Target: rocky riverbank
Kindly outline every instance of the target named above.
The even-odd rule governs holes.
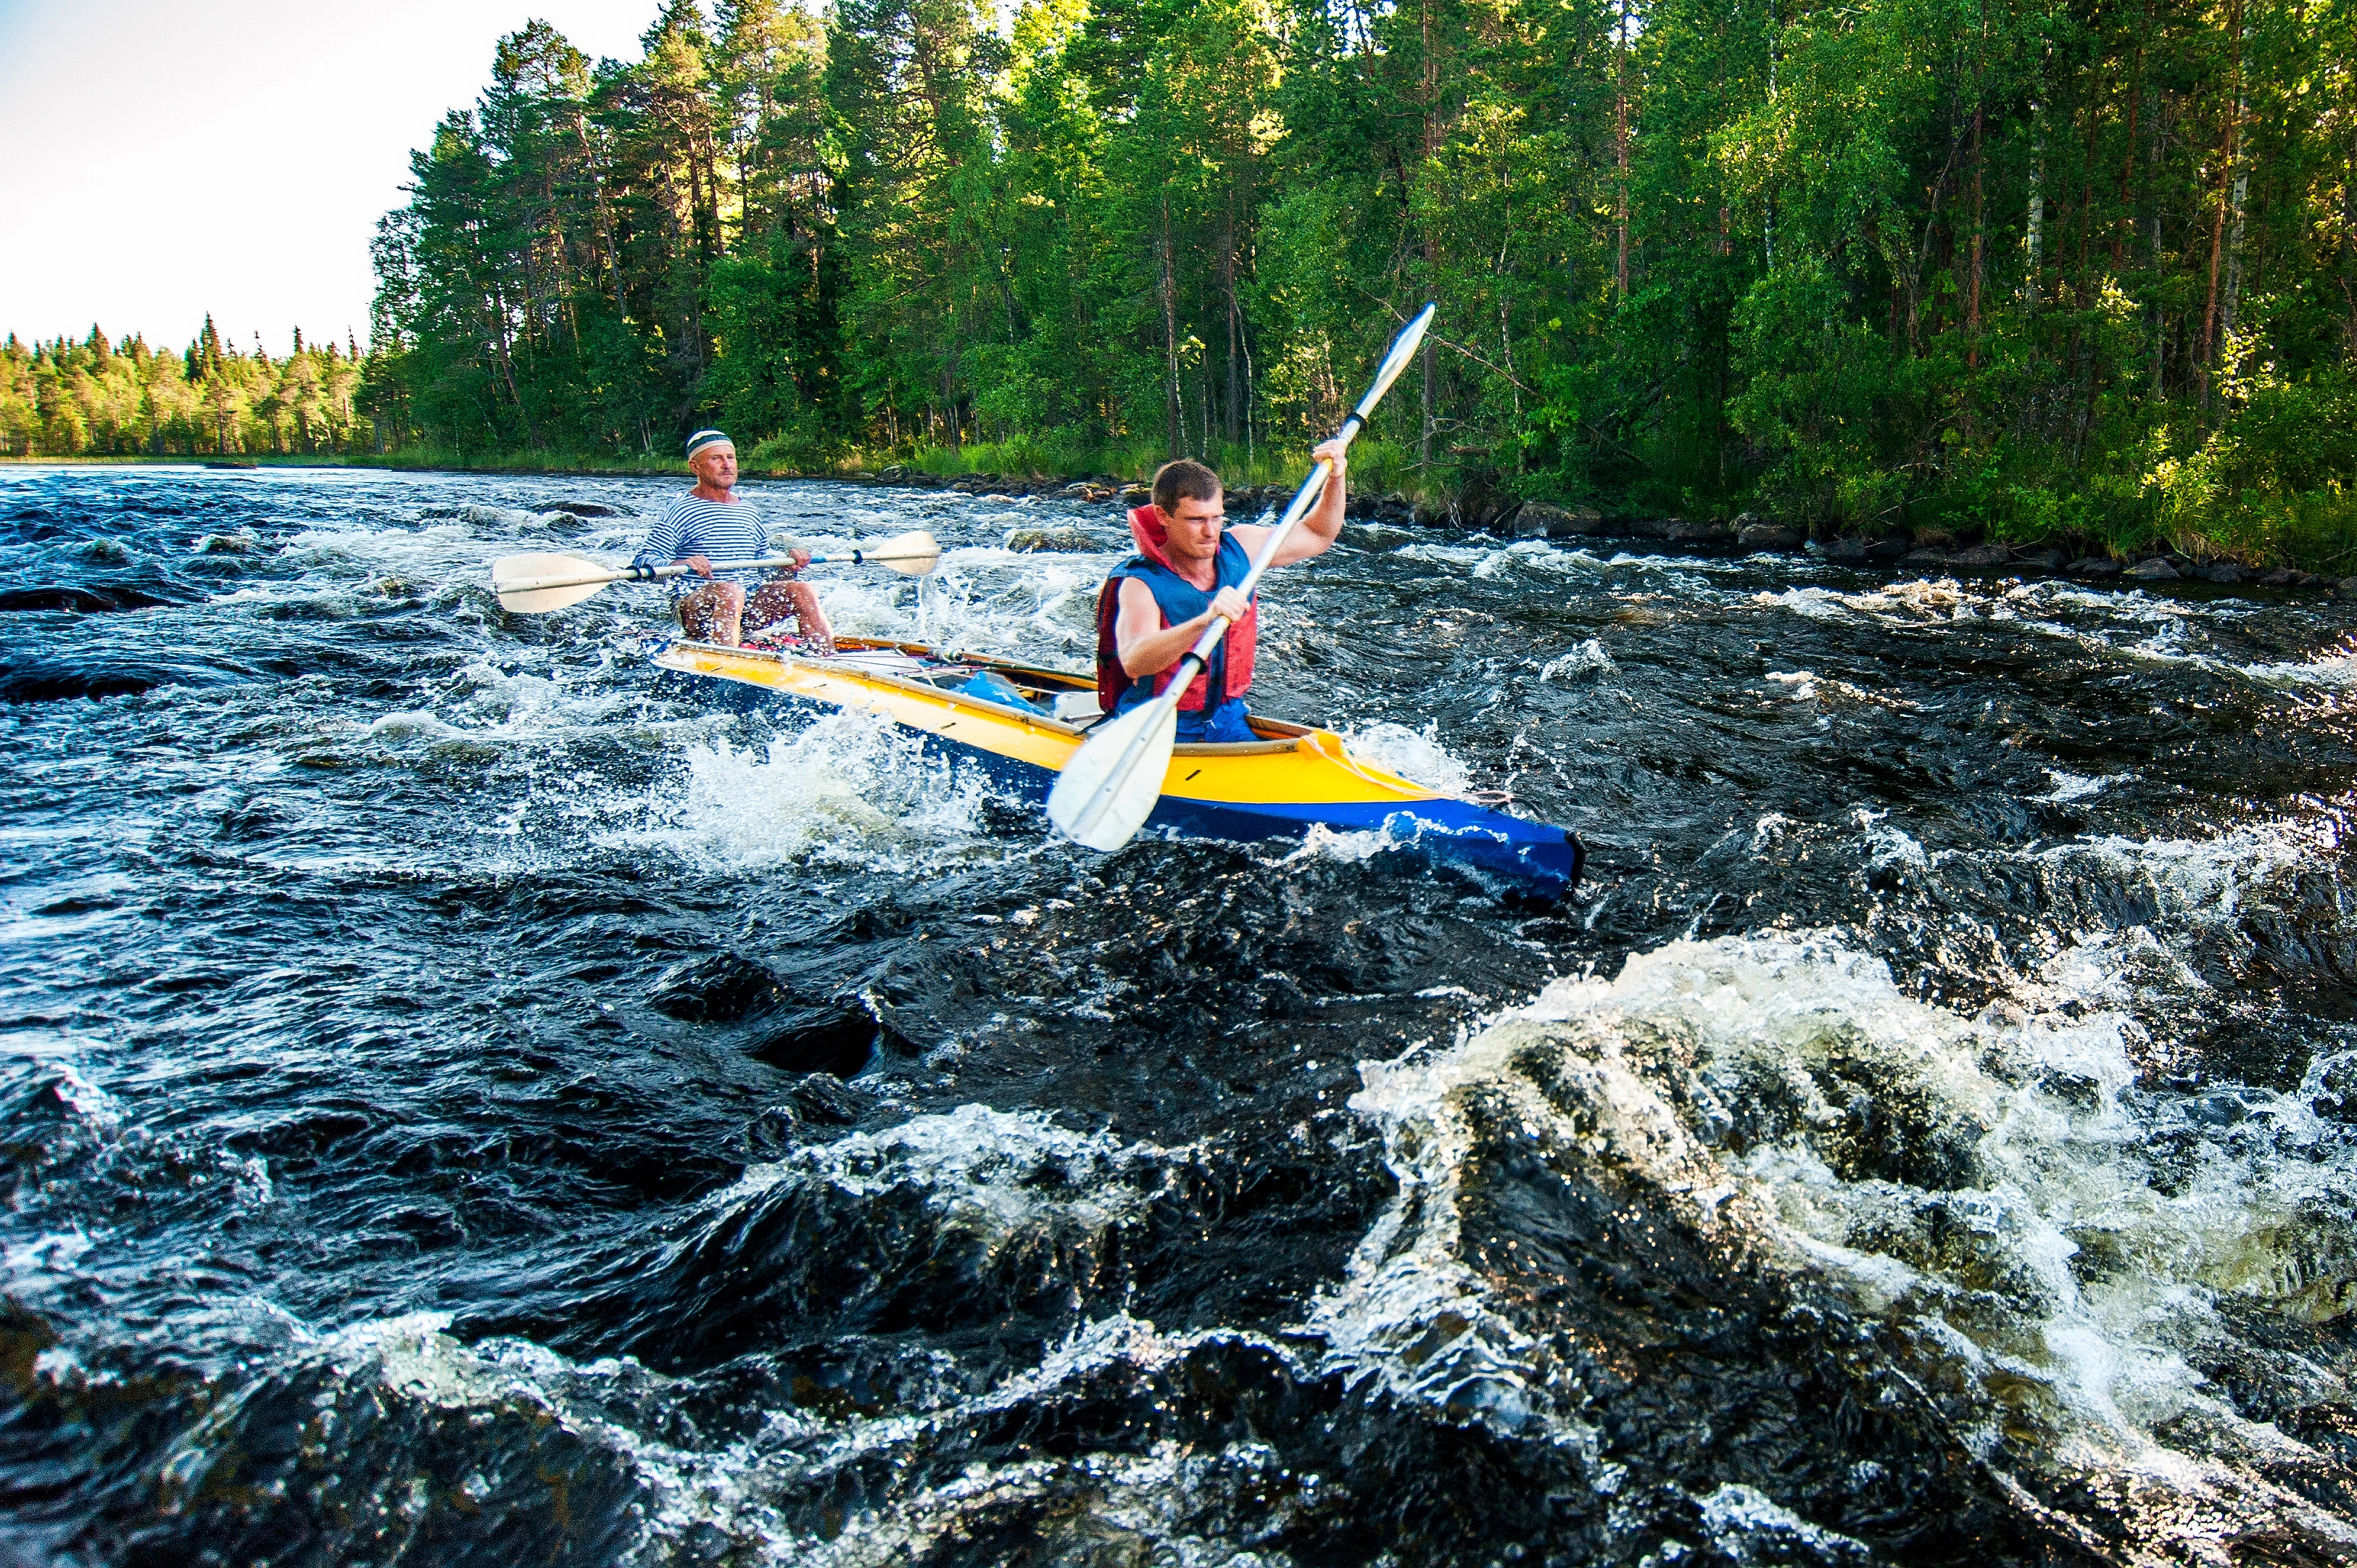
[[[2126,559],[2037,544],[1920,542],[1904,534],[1812,539],[1802,530],[1748,512],[1727,521],[1662,518],[1609,518],[1595,509],[1532,500],[1491,507],[1480,517],[1415,502],[1403,495],[1352,494],[1346,513],[1355,522],[1485,533],[1498,538],[1647,542],[1706,553],[1801,552],[1835,564],[1943,575],[2061,575],[2091,581],[2118,578],[2147,585],[2174,582],[2331,593],[2357,601],[2357,576],[2341,578],[2285,567],[2263,571],[2229,561],[2198,559],[2174,551],[2158,551]],[[899,467],[852,477],[850,482],[1011,497],[1037,496],[1101,504],[1143,505],[1151,498],[1147,487],[1110,476],[1081,479],[974,474],[949,477]],[[1293,493],[1291,486],[1240,487],[1228,493],[1232,515],[1245,519],[1259,506],[1282,506]],[[1048,551],[1092,548],[1086,537],[1044,529],[1020,531],[1016,548]]]

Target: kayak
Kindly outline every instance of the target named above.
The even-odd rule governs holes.
[[[1585,852],[1577,836],[1564,828],[1515,817],[1487,804],[1436,791],[1354,756],[1333,731],[1252,714],[1253,743],[1177,745],[1148,825],[1183,835],[1245,842],[1302,838],[1312,830],[1377,832],[1507,881],[1527,895],[1556,900],[1577,886]],[[670,671],[739,682],[836,708],[879,714],[986,764],[994,778],[1040,800],[1100,715],[1093,677],[912,643],[842,637],[825,655],[791,642],[735,647],[673,639],[655,651],[654,662]]]

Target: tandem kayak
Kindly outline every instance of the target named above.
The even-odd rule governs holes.
[[[1579,878],[1585,849],[1572,832],[1431,789],[1351,755],[1339,734],[1253,714],[1254,743],[1177,745],[1148,825],[1187,835],[1245,842],[1302,837],[1316,826],[1337,832],[1376,832],[1511,882],[1523,893],[1552,899],[1569,894]],[[653,656],[662,669],[740,682],[837,708],[880,714],[987,764],[994,777],[1043,800],[1054,776],[1078,750],[1099,714],[1092,677],[911,643],[845,637],[827,656],[793,645],[734,647],[674,639]]]

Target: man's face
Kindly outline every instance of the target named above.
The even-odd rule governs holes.
[[[733,446],[726,443],[718,443],[701,448],[691,461],[691,469],[706,488],[724,490],[733,488],[738,474],[737,457]]]
[[[1223,496],[1206,499],[1186,498],[1179,499],[1175,513],[1165,511],[1168,553],[1191,559],[1206,559],[1217,554],[1224,521]]]

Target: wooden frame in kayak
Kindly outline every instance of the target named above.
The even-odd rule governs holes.
[[[1148,822],[1184,832],[1243,841],[1299,836],[1317,824],[1336,831],[1380,831],[1512,878],[1529,891],[1557,897],[1576,885],[1584,854],[1575,834],[1433,790],[1352,756],[1333,731],[1253,714],[1254,743],[1178,745],[1162,783],[1162,800]],[[1082,726],[933,683],[928,679],[785,649],[735,648],[682,639],[659,650],[654,661],[664,669],[762,687],[822,704],[880,715],[991,762],[997,775],[1040,794],[1086,738]],[[838,653],[892,652],[920,663],[936,660],[942,680],[994,672],[1035,699],[1096,691],[1093,677],[919,644],[860,638],[836,639]]]

